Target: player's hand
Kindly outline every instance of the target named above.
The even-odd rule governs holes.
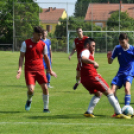
[[[112,54],[112,51],[108,51],[107,56],[107,58],[111,58]]]
[[[47,72],[51,73],[50,74],[50,75],[55,77],[56,78],[57,78],[57,74],[53,71],[51,70]]]
[[[94,67],[96,70],[99,66],[100,65],[96,62],[94,62]]]
[[[16,78],[19,79],[21,74],[21,70],[18,70],[17,73]]]
[[[68,59],[71,60],[71,56],[69,56]]]

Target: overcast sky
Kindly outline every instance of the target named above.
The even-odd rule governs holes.
[[[45,8],[51,7],[62,8],[66,9],[66,11],[67,11],[69,16],[73,15],[75,7],[75,2],[78,0],[35,0],[39,5],[40,7]]]

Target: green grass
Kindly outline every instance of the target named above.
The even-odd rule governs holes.
[[[92,119],[83,117],[83,114],[87,109],[90,100],[92,96],[80,85],[75,92],[72,88],[75,82],[76,68],[76,55],[74,55],[70,62],[67,58],[69,54],[61,53],[53,53],[53,70],[57,73],[58,77],[57,79],[52,77],[51,84],[54,88],[49,90],[50,92],[50,106],[51,113],[43,113],[43,109],[42,92],[40,86],[36,83],[35,92],[33,98],[32,106],[30,111],[26,112],[24,108],[26,100],[26,89],[24,77],[24,70],[20,79],[18,80],[15,78],[18,65],[19,52],[5,52],[1,51],[0,54],[0,134],[25,134],[23,133],[30,134],[119,134],[134,133],[134,119],[129,120],[117,119],[110,118],[113,113],[113,109],[109,103],[106,96],[102,96],[100,101],[96,107],[94,111],[96,118]],[[116,59],[112,65],[107,64],[106,54],[101,54],[95,53],[95,59],[100,65],[98,71],[106,81],[110,84],[111,80],[115,75],[118,69],[118,64]],[[124,100],[124,87],[117,92],[121,106],[123,106]],[[132,84],[132,105],[134,108],[134,87]]]

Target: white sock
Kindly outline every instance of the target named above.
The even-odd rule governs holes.
[[[49,101],[49,95],[44,95],[43,93],[43,99],[44,105],[44,109],[48,109]]]
[[[30,96],[27,92],[27,99],[28,101],[32,101],[32,98],[33,94],[31,95]]]
[[[110,94],[107,96],[110,103],[114,108],[115,113],[117,114],[121,114],[121,110],[120,105],[118,101],[114,96],[113,94]]]
[[[93,96],[89,104],[88,110],[86,110],[90,113],[93,113],[94,108],[99,101],[100,99],[100,97],[94,96]]]

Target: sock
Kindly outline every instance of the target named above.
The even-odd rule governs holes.
[[[76,83],[79,83],[77,84],[81,83],[81,79],[80,78],[76,78]]]
[[[30,96],[27,92],[27,99],[28,101],[32,101],[32,98],[33,94],[31,95]]]
[[[49,95],[44,95],[43,93],[43,99],[44,105],[44,109],[48,109],[49,101]]]
[[[118,101],[114,96],[113,94],[110,94],[107,96],[110,103],[113,107],[116,114],[121,114],[121,109]]]
[[[125,99],[124,97],[125,101],[125,105],[130,105],[131,99],[131,95],[125,95]]]
[[[93,96],[89,104],[88,111],[87,109],[88,113],[93,113],[94,108],[99,101],[100,99],[100,97],[94,96]]]
[[[50,73],[47,73],[46,75],[48,82],[49,84],[50,82],[51,77]]]

